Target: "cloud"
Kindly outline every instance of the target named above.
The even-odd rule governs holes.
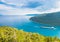
[[[27,9],[22,9],[10,7],[8,7],[4,5],[0,5],[1,6],[0,9],[1,12],[0,12],[1,15],[20,15],[31,14],[38,13],[36,14],[40,13],[38,11],[26,8]],[[1,11],[1,10],[2,10],[3,11]]]
[[[42,5],[41,3],[37,2],[29,2],[24,6],[22,7],[27,8],[35,8]]]
[[[20,7],[26,4],[24,0],[1,0],[1,1],[10,5],[13,5],[20,6]]]
[[[60,0],[1,0],[0,3],[0,15],[19,15],[32,14],[42,14],[40,13],[44,14],[42,13],[48,13],[60,11]]]
[[[56,8],[60,8],[60,0],[56,2]]]

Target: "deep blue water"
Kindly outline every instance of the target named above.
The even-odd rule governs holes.
[[[18,15],[15,16],[11,15],[13,16],[9,15],[11,16],[6,15],[4,16],[0,16],[0,26],[8,26],[15,27],[19,29],[23,29],[24,31],[31,32],[36,32],[46,36],[55,36],[60,37],[60,25],[59,27],[55,27],[56,29],[55,30],[46,28],[42,28],[41,26],[47,26],[49,25],[35,23],[35,22],[30,21],[29,18],[33,17],[31,16],[16,16]]]

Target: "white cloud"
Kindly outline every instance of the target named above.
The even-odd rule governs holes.
[[[5,3],[14,5],[18,6],[22,6],[26,4],[26,1],[25,3],[26,0],[0,0]]]
[[[29,8],[23,9],[19,8],[21,9],[17,8],[10,7],[4,6],[6,5],[0,5],[1,6],[0,9],[1,10],[5,10],[0,12],[2,15],[20,15],[31,14],[38,13],[36,14],[40,13],[36,10],[28,9]]]
[[[5,5],[0,4],[0,10],[10,10],[15,8],[9,7],[8,7]]]
[[[56,3],[56,7],[59,8],[60,8],[60,1],[57,1]]]
[[[17,7],[6,6],[8,5],[0,4],[0,13],[1,15],[25,15],[25,14],[41,14],[41,13],[51,13],[51,12],[57,12],[57,11],[60,11],[60,0],[2,0],[2,2],[3,2],[9,5],[16,5]],[[36,1],[40,3],[41,2],[43,5],[42,6],[39,6],[35,8],[22,8],[22,6],[27,5],[27,3],[32,1],[33,2]],[[19,7],[19,8],[18,8]]]

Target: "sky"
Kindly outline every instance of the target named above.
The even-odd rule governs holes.
[[[56,12],[60,11],[60,0],[0,0],[0,15],[20,15],[33,14],[38,14],[49,13]]]

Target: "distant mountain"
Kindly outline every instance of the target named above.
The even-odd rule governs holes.
[[[31,19],[29,20],[39,23],[46,24],[54,26],[60,26],[60,12],[57,12],[53,13],[41,14],[37,16],[29,18]]]
[[[26,14],[26,16],[37,16],[39,14]]]

